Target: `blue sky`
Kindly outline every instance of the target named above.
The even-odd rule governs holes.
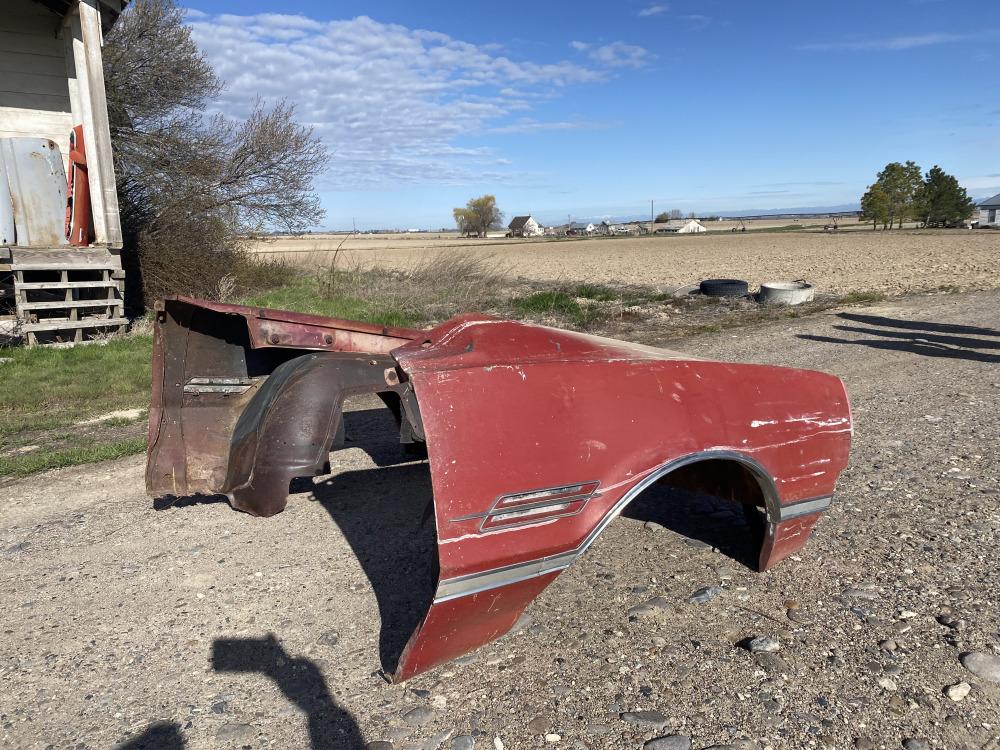
[[[673,208],[702,213],[853,204],[879,168],[889,161],[913,159],[925,169],[937,163],[979,197],[1000,192],[1000,18],[994,1],[881,0],[851,1],[647,0],[485,3],[390,0],[363,2],[193,0],[186,6],[196,40],[229,85],[215,107],[233,117],[243,115],[256,97],[291,100],[300,120],[313,126],[330,148],[330,167],[318,184],[330,228],[450,226],[452,209],[476,194],[493,193],[507,216],[531,212],[546,224],[584,217],[645,215],[653,199],[658,211]]]

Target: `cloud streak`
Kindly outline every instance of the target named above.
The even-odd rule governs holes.
[[[320,21],[301,15],[266,13],[245,16],[196,12],[187,16],[195,39],[227,86],[213,109],[234,119],[245,117],[258,97],[268,101],[286,99],[296,106],[296,119],[312,127],[331,150],[331,167],[319,186],[328,189],[378,189],[402,183],[458,184],[486,178],[505,180],[507,161],[490,148],[455,145],[499,127],[511,133],[586,127],[580,123],[541,123],[523,118],[503,126],[505,120],[531,109],[533,102],[559,96],[572,87],[610,80],[619,69],[641,67],[650,56],[645,50],[618,42],[595,48],[585,44],[586,62],[513,60],[491,45],[475,45],[438,32],[382,23],[364,16],[348,20]]]
[[[901,51],[924,47],[941,45],[986,38],[997,35],[997,29],[990,29],[977,32],[961,33],[946,33],[938,32],[910,35],[905,35],[879,39],[861,40],[847,40],[841,41],[803,44],[796,48],[802,51]]]
[[[651,17],[664,14],[669,11],[669,6],[665,4],[652,4],[636,13],[640,17]]]

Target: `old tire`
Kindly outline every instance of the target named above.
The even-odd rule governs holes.
[[[796,305],[812,301],[815,295],[815,288],[807,282],[799,280],[791,282],[767,282],[762,284],[758,296],[758,301],[764,303]]]
[[[700,282],[699,287],[701,293],[706,296],[713,297],[740,297],[747,296],[748,292],[748,284],[746,281],[733,279],[708,279]]]

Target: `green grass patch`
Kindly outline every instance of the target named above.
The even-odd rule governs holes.
[[[23,477],[40,471],[120,458],[145,452],[147,444],[146,437],[140,437],[102,444],[74,447],[52,451],[39,450],[35,452],[0,459],[0,476]]]
[[[149,404],[152,336],[126,336],[112,339],[102,345],[94,344],[69,348],[11,348],[0,351],[0,356],[10,359],[0,366],[0,439],[7,435],[25,430],[45,430],[68,426],[81,419],[120,409],[143,407]]]
[[[587,283],[579,284],[572,288],[571,293],[577,298],[581,298],[605,302],[623,300],[623,293],[619,291],[606,286]]]
[[[391,299],[372,299],[351,293],[350,289],[353,285],[347,272],[338,272],[331,283],[329,279],[312,276],[297,278],[287,285],[243,299],[243,304],[280,309],[397,327],[415,327],[425,319],[415,312],[407,309],[402,302]]]
[[[579,313],[582,308],[573,296],[566,292],[558,290],[547,290],[537,292],[521,297],[514,298],[511,302],[513,309],[522,315],[543,314],[556,314],[573,315]]]

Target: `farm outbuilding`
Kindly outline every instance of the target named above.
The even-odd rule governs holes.
[[[0,20],[0,307],[0,317],[6,318],[6,334],[26,338],[28,343],[82,341],[90,334],[120,329],[125,323],[122,294],[124,279],[120,255],[122,238],[105,92],[102,53],[103,36],[118,18],[124,4],[121,0],[4,0]]]
[[[681,234],[706,232],[708,230],[698,220],[692,219],[678,219],[656,224],[654,226],[655,233],[672,233]]]
[[[985,200],[978,205],[979,215],[979,227],[1000,228],[1000,193],[990,198]]]
[[[533,237],[542,236],[543,229],[531,215],[514,217],[508,226],[510,236],[515,237]]]
[[[567,232],[568,235],[580,236],[583,235],[589,236],[594,234],[596,229],[593,223],[572,222],[568,225]]]

